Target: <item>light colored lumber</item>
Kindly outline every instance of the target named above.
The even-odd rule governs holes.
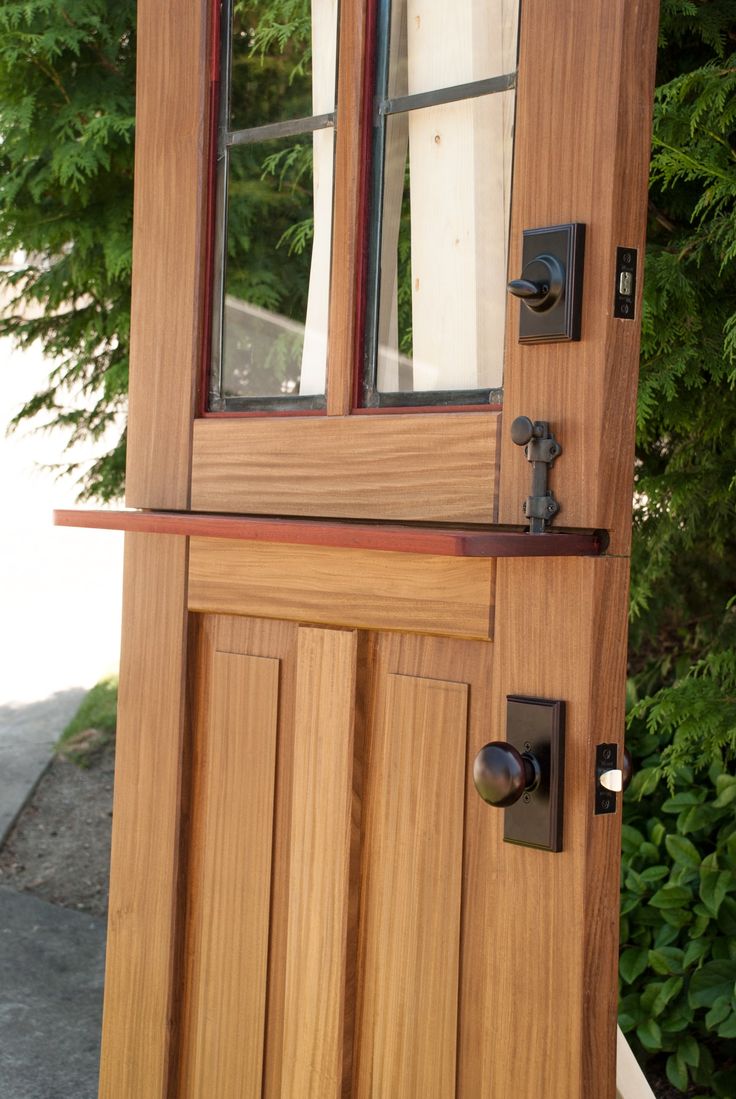
[[[619,1027],[617,1033],[616,1099],[656,1099],[654,1094],[625,1036]]]
[[[316,130],[312,136],[313,148],[312,175],[313,201],[313,225],[308,296],[299,388],[300,394],[325,394],[328,333],[334,181],[334,130]],[[338,5],[337,0],[314,0],[311,4],[312,82],[312,111],[315,116],[333,111],[335,106]]]
[[[175,987],[181,916],[178,896],[180,813],[184,773],[185,673],[187,642],[186,588],[187,580],[187,538],[141,534],[126,534],[122,648],[119,686],[116,767],[99,1099],[168,1099],[172,1024],[175,1013]]]
[[[611,530],[611,552],[628,552],[630,540],[635,405],[638,362],[652,104],[659,4],[654,0],[575,0],[553,7],[545,0],[526,0],[522,6],[509,272],[519,277],[523,230],[574,221],[586,223],[582,335],[579,343],[517,344],[520,302],[510,299],[504,375],[504,422],[499,522],[522,522],[521,503],[528,494],[529,468],[521,449],[512,443],[507,429],[517,415],[550,421],[564,451],[551,472],[550,485],[562,507],[556,525]],[[639,249],[636,320],[613,319],[616,246]]]
[[[200,420],[195,422],[192,506],[195,510],[271,514],[480,523],[493,521],[496,492],[496,447],[499,413],[483,412],[361,416]]]
[[[238,1099],[261,1096],[267,976],[279,673],[279,659],[215,651],[209,668],[199,670],[210,679],[205,710],[195,729],[194,766],[186,952],[187,959],[180,1070],[179,1099]]]
[[[456,558],[378,550],[347,550],[195,538],[191,540],[190,579],[190,609],[208,613],[256,615],[362,628],[380,628],[488,638],[496,561],[477,558]]]
[[[140,0],[138,7],[137,96],[130,381],[126,502],[133,507],[187,508],[189,504],[191,425],[200,378],[204,297],[204,254],[207,229],[205,212],[208,146],[208,31],[211,20],[209,3],[186,0]]]
[[[286,956],[285,1016],[281,1099],[341,1099],[345,1056],[343,1029],[348,966],[347,949],[349,926],[357,633],[304,627],[299,630],[293,769],[288,938]]]
[[[425,1099],[444,1099],[455,1094],[463,827],[468,688],[464,683],[389,674],[385,683],[385,707],[371,733],[371,765],[366,778],[361,927],[361,987],[355,1099],[382,1096],[421,1096]]]

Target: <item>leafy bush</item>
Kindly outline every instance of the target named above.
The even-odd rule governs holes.
[[[56,751],[64,757],[81,766],[87,766],[92,760],[113,738],[116,732],[117,720],[118,676],[109,676],[99,681],[84,697],[75,715],[63,731],[56,745]]]
[[[672,778],[670,789],[660,777],[660,756],[669,739],[666,733],[649,732],[639,721],[628,735],[638,767],[624,804],[620,965],[621,993],[619,1023],[642,1061],[656,1054],[666,1055],[666,1074],[671,1083],[684,1093],[692,1083],[700,1086],[699,1097],[736,1098],[736,811],[736,777],[715,761],[701,777],[682,766]]]

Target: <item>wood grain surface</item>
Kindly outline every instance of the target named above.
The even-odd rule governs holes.
[[[345,1054],[344,1041],[348,964],[347,957],[351,885],[351,854],[357,643],[357,632],[304,628],[299,629],[292,791],[289,908],[285,982],[285,1010],[281,1099],[338,1099],[342,1096]]]
[[[520,522],[522,501],[528,493],[529,469],[521,451],[511,440],[507,428],[518,414],[550,421],[564,451],[551,472],[550,485],[562,507],[556,523],[574,527],[607,529],[612,534],[611,552],[628,552],[630,537],[634,432],[652,102],[659,5],[656,0],[575,0],[551,6],[544,0],[526,0],[522,6],[509,270],[519,276],[523,229],[577,221],[587,225],[583,293],[582,340],[578,343],[517,344],[519,301],[509,299],[504,377],[504,429],[501,447],[500,523]],[[616,246],[639,249],[637,321],[613,318]]]
[[[211,20],[209,2],[141,0],[138,6],[137,96],[131,342],[126,500],[130,507],[188,508],[189,504],[192,423],[201,367],[204,288],[204,245],[207,230],[205,213],[208,147],[208,33]]]
[[[490,557],[513,556],[561,556],[596,555],[602,551],[602,542],[599,532],[550,532],[532,536],[521,530],[445,528],[397,524],[272,518],[179,512],[71,509],[54,511],[54,525],[98,529],[109,529],[286,544],[361,549],[376,549],[445,556]]]
[[[474,1099],[508,1099],[511,1079],[515,1094],[559,1096],[568,1099],[611,1099],[615,1094],[616,981],[618,950],[618,875],[621,814],[593,816],[595,744],[606,742],[622,744],[625,691],[627,561],[613,558],[595,561],[499,562],[492,701],[485,730],[470,736],[463,911],[462,1023],[457,1094]],[[565,700],[567,710],[563,850],[558,855],[503,843],[503,814],[482,803],[472,787],[472,759],[488,739],[504,739],[507,694]],[[526,1055],[509,1062],[520,1033],[526,1035]]]
[[[170,1060],[175,1054],[171,1041],[176,1013],[175,998],[180,924],[179,867],[182,791],[186,782],[185,715],[187,539],[130,533],[126,535],[122,646],[119,687],[116,766],[100,1082],[100,1099],[168,1099]]]
[[[490,630],[495,564],[492,560],[364,550],[325,550],[318,547],[265,544],[196,538],[191,540],[190,609],[207,613],[256,615],[362,628],[382,628],[487,638]]]
[[[361,219],[361,202],[363,186],[361,167],[364,160],[364,132],[367,127],[365,105],[370,96],[364,88],[369,7],[365,0],[340,0],[340,31],[335,144],[335,175],[327,389],[327,413],[332,416],[344,416],[350,412],[353,404],[356,327],[362,317],[359,302],[362,288],[363,238]]]
[[[494,522],[495,515],[498,412],[409,415],[201,420],[195,422],[192,508],[205,511],[453,522]]]
[[[422,1095],[423,1099],[445,1099],[455,1094],[462,858],[468,686],[464,683],[389,674],[382,685],[385,707],[371,732],[370,768],[367,772],[361,918],[361,970],[355,1098]]]
[[[272,869],[263,1086],[263,1099],[280,1099],[284,1036],[286,951],[289,911],[291,824],[298,627],[294,623],[232,616],[204,616],[202,632],[211,634],[210,646],[220,652],[236,653],[278,660],[280,669]]]
[[[194,776],[191,819],[185,978],[178,1099],[231,1099],[260,1095],[263,1072],[270,910],[275,772],[279,683],[279,659],[214,651],[209,669],[200,669],[208,684],[206,709],[195,729]]]

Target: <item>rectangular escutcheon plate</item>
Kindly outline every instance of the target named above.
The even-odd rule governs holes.
[[[541,778],[537,789],[523,795],[515,804],[505,809],[504,841],[554,852],[562,851],[565,702],[561,701],[519,696],[507,696],[507,719],[506,740],[522,754],[527,753],[534,755],[540,764]]]

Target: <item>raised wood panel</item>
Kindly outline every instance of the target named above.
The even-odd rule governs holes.
[[[185,781],[185,709],[187,540],[179,537],[130,534],[126,535],[122,646],[119,689],[116,766],[100,1083],[100,1099],[167,1099],[175,999],[174,986],[179,947],[179,901],[178,886],[182,792]]]
[[[138,58],[131,348],[126,499],[130,507],[188,508],[191,454],[191,425],[200,370],[202,347],[209,76],[207,60],[210,3],[187,0],[138,0]]]
[[[425,1099],[444,1099],[455,1094],[463,829],[468,690],[464,683],[389,674],[380,693],[386,704],[371,733],[370,766],[366,773],[364,849],[362,855],[362,886],[357,1058],[354,1096],[358,1099],[388,1096],[421,1096]]]
[[[278,659],[214,651],[209,668],[201,670],[208,680],[205,712],[195,728],[193,793],[188,890],[188,920],[180,1069],[179,1099],[240,1099],[261,1094],[266,1003],[279,676]]]
[[[278,659],[280,667],[277,758],[276,770],[269,944],[263,1086],[263,1099],[280,1099],[285,1008],[286,951],[289,911],[291,825],[298,626],[291,622],[228,616],[205,616],[205,631],[211,630],[211,645],[221,652],[237,653]]]
[[[285,1012],[281,1099],[341,1099],[346,1060],[351,1056],[352,1033],[344,1034],[347,988],[350,899],[357,638],[356,632],[305,628],[299,629],[292,797],[288,936],[286,953]]]
[[[610,529],[612,552],[628,552],[630,538],[634,428],[643,271],[647,184],[658,13],[658,0],[575,0],[551,7],[546,0],[526,0],[522,6],[509,270],[519,274],[522,230],[576,220],[587,224],[581,342],[518,345],[518,301],[509,302],[504,375],[504,419],[507,426],[519,414],[550,421],[564,451],[551,473],[551,487],[562,506],[558,525]],[[521,503],[528,493],[529,466],[505,429],[501,449],[500,523],[521,522]],[[616,245],[639,249],[637,321],[613,318]]]
[[[367,416],[199,420],[195,422],[192,506],[195,510],[334,517],[485,523],[495,521],[498,412]]]
[[[595,817],[593,811],[595,745],[604,741],[622,743],[625,687],[627,561],[613,558],[596,561],[503,561],[499,568],[492,702],[486,727],[470,734],[465,865],[462,996],[465,1012],[462,1024],[457,1093],[465,1099],[509,1099],[509,1064],[498,1065],[497,1050],[517,1050],[519,1034],[525,1035],[525,1048],[539,1054],[514,1058],[513,1085],[516,1094],[562,1096],[566,1099],[611,1099],[615,1094],[615,1062],[620,814]],[[565,700],[567,706],[563,851],[557,855],[503,843],[503,814],[485,805],[473,790],[470,762],[487,739],[504,739],[507,693]],[[560,1040],[561,1018],[564,1022],[564,1041]]]
[[[316,547],[261,544],[195,538],[191,540],[190,569],[190,609],[198,611],[276,617],[361,628],[382,628],[484,638],[489,636],[495,561],[382,551],[322,549]]]

